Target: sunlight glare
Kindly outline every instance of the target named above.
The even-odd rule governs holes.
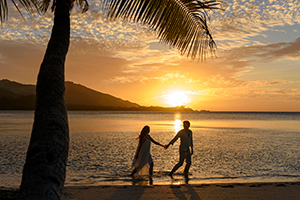
[[[188,103],[189,101],[189,99],[186,93],[187,92],[181,91],[178,91],[170,93],[166,96],[166,103],[169,104],[169,105],[174,107],[179,106],[183,106],[183,105]]]

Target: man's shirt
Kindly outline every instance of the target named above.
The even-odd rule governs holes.
[[[184,130],[186,129],[183,129],[179,131],[175,137],[174,137],[170,143],[171,144],[175,143],[179,137],[181,139],[180,150],[181,151],[185,151],[189,150],[190,145],[192,148],[193,146],[192,132],[190,129],[189,132],[190,132],[188,136],[188,133]]]

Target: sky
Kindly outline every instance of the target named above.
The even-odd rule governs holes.
[[[300,111],[300,0],[271,0],[267,1],[249,0],[224,0],[222,5],[224,10],[208,12],[210,29],[217,46],[216,56],[208,54],[205,62],[199,62],[181,55],[178,51],[160,42],[155,33],[150,31],[146,26],[120,20],[114,21],[107,20],[99,9],[99,1],[89,0],[90,10],[82,15],[76,6],[71,13],[71,42],[66,62],[65,79],[107,94],[145,106],[173,106],[182,105],[197,110],[224,111]],[[25,21],[13,7],[9,7],[8,19],[0,28],[0,79],[7,79],[27,84],[35,84],[39,68],[50,36],[53,20],[53,14],[49,12],[43,16],[25,15]]]

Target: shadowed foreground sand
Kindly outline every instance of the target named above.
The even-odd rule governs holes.
[[[300,182],[292,183],[258,183],[236,184],[220,184],[186,185],[167,185],[139,186],[138,185],[132,186],[70,186],[65,188],[63,196],[63,200],[96,200],[100,199],[115,200],[119,199],[126,200],[135,200],[140,199],[144,200],[167,199],[178,199],[183,200],[187,199],[204,200],[221,200],[225,199],[232,200],[247,200],[251,199],[256,200],[296,200],[300,199]]]
[[[190,199],[197,200],[272,200],[300,200],[300,182],[292,182],[290,183],[258,183],[236,184],[210,184],[188,185],[190,184],[182,185],[164,185],[142,186],[138,185],[122,186],[68,186],[64,188],[63,195],[63,200],[139,200],[137,199],[146,200],[158,200],[173,199],[186,200]],[[9,200],[16,199],[17,191],[16,189],[1,187],[0,190],[0,200]]]

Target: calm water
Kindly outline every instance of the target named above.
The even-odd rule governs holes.
[[[79,112],[71,111],[69,114],[70,134],[71,139],[66,181],[66,185],[85,184],[99,185],[104,184],[134,184],[149,183],[148,178],[138,179],[133,179],[129,177],[132,160],[137,146],[136,138],[144,125],[150,125],[152,138],[166,145],[181,128],[181,120],[190,120],[194,138],[194,154],[192,160],[191,172],[189,183],[244,182],[271,181],[300,181],[300,113],[184,113],[146,112]],[[0,186],[18,186],[20,182],[22,169],[30,136],[33,119],[33,111],[0,111]],[[165,175],[178,160],[179,141],[167,150],[153,144],[150,151],[154,161],[154,171],[153,184],[179,184],[185,181],[180,174],[184,168],[179,169],[173,180]]]

